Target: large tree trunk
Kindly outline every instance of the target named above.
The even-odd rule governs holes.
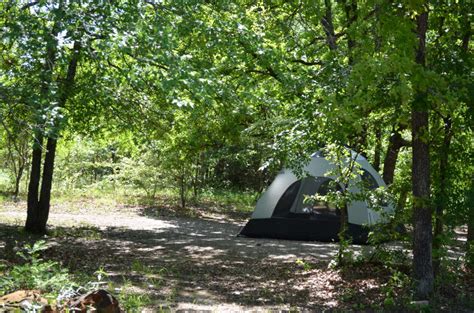
[[[433,288],[432,246],[432,220],[430,204],[430,169],[429,146],[422,137],[428,129],[428,111],[418,111],[415,107],[412,113],[413,141],[412,189],[413,191],[413,219],[414,227],[413,260],[414,274],[416,282],[416,294],[419,299],[427,299]]]
[[[37,214],[38,210],[39,188],[41,176],[42,147],[43,143],[43,137],[40,131],[36,131],[35,136],[35,141],[33,145],[32,157],[29,182],[28,188],[27,203],[27,217],[25,226],[25,230],[29,232],[33,232],[38,218]]]
[[[444,118],[444,132],[443,145],[440,149],[439,164],[439,189],[437,197],[437,202],[435,214],[435,223],[433,247],[435,249],[440,249],[442,245],[440,236],[443,232],[444,220],[444,210],[446,206],[448,197],[447,188],[447,176],[449,152],[452,136],[452,126],[451,117]],[[435,258],[433,265],[435,275],[439,272],[440,262],[439,258]]]
[[[432,259],[432,211],[430,205],[430,161],[428,136],[429,124],[429,116],[427,102],[427,93],[419,87],[416,94],[412,107],[411,121],[412,127],[412,178],[414,235],[413,242],[413,271],[415,282],[415,297],[418,299],[428,299],[433,290],[434,282]],[[425,67],[425,52],[426,34],[428,26],[428,12],[424,12],[417,16],[417,33],[419,40],[419,44],[416,56],[416,62]]]
[[[467,240],[467,256],[466,256],[468,268],[472,271],[474,271],[474,174],[471,178],[471,186],[468,195],[468,202],[467,223],[468,227]],[[471,23],[472,19],[469,15],[469,9],[464,9],[459,19],[463,29],[461,45],[461,55],[462,59],[466,62],[470,56],[470,52],[469,47],[472,34],[472,30]],[[467,8],[468,1],[463,0],[459,2],[460,7]]]
[[[39,233],[46,233],[46,227],[49,214],[51,193],[54,165],[55,156],[56,152],[57,140],[52,138],[48,138],[46,149],[47,149],[44,162],[41,189],[38,207],[38,218],[35,225],[34,232]]]

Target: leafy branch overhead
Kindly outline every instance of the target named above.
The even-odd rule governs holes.
[[[267,187],[279,170],[285,167],[300,171],[314,151],[328,150],[339,167],[340,184],[346,187],[350,178],[360,176],[352,162],[342,162],[347,147],[370,162],[389,186],[372,195],[376,206],[377,197],[388,192],[396,209],[393,219],[407,228],[414,243],[413,280],[417,299],[428,299],[434,290],[435,276],[442,269],[446,238],[462,225],[469,225],[468,260],[473,259],[474,214],[471,203],[474,141],[472,6],[469,1],[329,1],[155,1],[151,0],[81,1],[0,1],[0,187],[11,193],[16,202],[26,198],[26,231],[43,234],[47,231],[50,209],[57,193],[98,188],[143,194],[153,205],[161,193],[171,192],[182,211],[205,195],[230,191],[257,194]],[[342,192],[334,200],[342,206],[354,200],[351,194]]]

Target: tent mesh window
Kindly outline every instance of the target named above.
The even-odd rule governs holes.
[[[279,217],[283,217],[288,215],[290,209],[298,194],[298,192],[300,188],[302,180],[298,180],[289,186],[282,196],[279,200],[276,206],[272,216]]]
[[[336,216],[340,215],[340,211],[334,203],[312,199],[311,197],[317,194],[323,196],[327,195],[329,192],[340,191],[341,187],[332,179],[324,177],[307,177],[303,179],[295,182],[288,187],[279,200],[274,210],[273,217],[304,217],[308,218],[311,216]]]
[[[376,180],[373,176],[373,175],[368,172],[368,171],[364,169],[360,170],[362,171],[361,177],[363,185],[366,189],[371,190],[377,189],[379,186]]]
[[[312,214],[321,215],[331,215],[335,216],[340,215],[340,211],[334,203],[326,201],[312,199],[307,201],[306,209],[304,211]],[[313,179],[315,186],[317,186],[316,190],[311,194],[313,195],[327,196],[329,192],[341,191],[342,189],[333,179],[322,177],[317,178]],[[306,199],[309,195],[305,195]]]

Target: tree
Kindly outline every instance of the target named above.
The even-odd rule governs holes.
[[[34,2],[21,6],[17,3],[4,3],[2,13],[4,28],[8,30],[4,36],[4,48],[7,53],[18,56],[19,62],[13,66],[6,81],[16,80],[23,86],[28,86],[30,90],[25,91],[21,98],[32,117],[30,126],[33,130],[33,140],[30,179],[28,187],[28,211],[25,229],[37,233],[45,233],[49,212],[56,146],[61,130],[64,126],[64,115],[70,108],[66,105],[77,92],[75,86],[78,67],[82,52],[90,58],[94,55],[94,51],[97,47],[95,41],[106,37],[103,31],[107,22],[109,5],[103,6],[92,3],[86,4],[67,1],[60,1],[54,4]],[[101,33],[96,33],[96,28]],[[41,166],[44,154],[44,162]]]
[[[20,104],[13,107],[15,111],[15,117],[12,119],[12,112],[5,114],[0,114],[0,123],[3,127],[2,138],[5,145],[5,158],[13,177],[13,194],[14,200],[18,198],[20,190],[20,184],[24,174],[28,167],[28,161],[30,156],[29,141],[29,133],[23,122],[15,119],[23,114],[19,112],[23,109]],[[23,115],[24,119],[22,121],[27,120],[27,116]]]
[[[412,127],[412,175],[414,215],[414,238],[413,257],[414,277],[416,281],[416,293],[418,298],[427,299],[433,290],[434,280],[432,262],[432,210],[430,204],[430,168],[429,141],[428,133],[429,131],[429,104],[427,98],[427,92],[423,86],[417,86],[415,97],[412,107],[411,121]],[[426,42],[426,36],[428,28],[428,13],[427,8],[423,8],[423,12],[416,17],[417,27],[416,31],[418,38],[418,46],[416,54],[416,63],[425,68]]]

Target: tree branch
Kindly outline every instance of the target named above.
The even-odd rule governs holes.
[[[29,3],[28,3],[21,7],[21,10],[25,10],[29,8],[38,4],[40,2],[38,1],[34,1]]]

